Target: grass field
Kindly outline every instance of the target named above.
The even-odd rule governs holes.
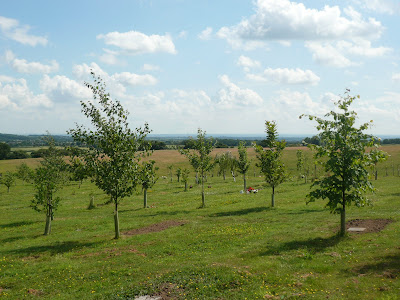
[[[352,233],[343,238],[337,238],[340,216],[330,214],[323,201],[305,205],[305,196],[311,186],[296,178],[296,148],[287,148],[283,157],[293,175],[290,180],[276,189],[276,208],[270,208],[270,188],[264,186],[262,179],[252,166],[247,181],[249,186],[260,189],[259,194],[239,194],[243,184],[240,176],[235,183],[229,175],[226,181],[214,174],[209,176],[206,185],[206,208],[198,209],[201,203],[201,188],[194,183],[193,173],[189,183],[193,187],[185,193],[183,183],[160,178],[168,175],[167,166],[188,167],[184,157],[171,150],[156,151],[153,156],[160,168],[158,182],[148,194],[149,208],[143,209],[143,196],[140,192],[122,201],[120,212],[121,239],[114,240],[113,206],[102,204],[109,198],[88,180],[79,188],[75,182],[65,186],[59,193],[62,199],[60,208],[55,215],[50,236],[44,236],[45,216],[32,210],[29,206],[34,193],[32,185],[17,181],[8,194],[5,185],[0,185],[0,297],[7,299],[133,299],[138,295],[159,295],[167,299],[400,299],[400,178],[397,173],[400,162],[400,146],[381,147],[391,155],[388,161],[379,165],[379,179],[373,182],[378,191],[371,196],[373,206],[362,208],[353,207],[348,210],[347,219],[388,219],[393,221],[379,232]],[[23,161],[34,167],[39,163],[36,159],[0,161],[0,172],[12,171]],[[96,209],[87,210],[91,194],[95,195]],[[249,148],[249,156],[255,158],[254,151]],[[227,149],[216,149],[214,154]],[[238,149],[230,149],[235,155]]]

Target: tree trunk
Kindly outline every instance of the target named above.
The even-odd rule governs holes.
[[[379,179],[378,178],[378,172],[376,168],[375,169],[375,180]]]
[[[205,206],[205,201],[204,186],[204,180],[202,180],[202,206],[200,207],[204,208]],[[202,177],[203,179],[203,169],[201,173]]]
[[[118,210],[118,206],[117,199],[115,199],[115,206],[114,217],[115,233],[115,239],[119,239],[120,237],[119,223]]]
[[[144,189],[144,208],[145,208],[149,207],[147,205],[147,189]]]
[[[185,193],[187,190],[187,181],[185,181]]]
[[[244,192],[246,189],[246,176],[247,175],[243,174],[244,184]]]
[[[10,187],[11,186],[7,186],[7,191],[9,194]]]
[[[274,207],[275,205],[275,201],[274,197],[275,195],[274,190],[274,186],[272,186],[272,196],[271,203],[271,207]]]
[[[223,176],[225,182],[226,179],[226,175],[225,171],[223,171]]]
[[[340,236],[345,236],[346,230],[346,223],[345,219],[346,215],[345,206],[345,199],[343,194],[343,204],[341,212],[341,225]]]
[[[94,195],[91,195],[90,198],[90,203],[88,207],[88,209],[94,209],[95,208],[94,199]]]
[[[49,235],[51,232],[51,216],[47,211],[46,216],[46,222],[44,235]]]

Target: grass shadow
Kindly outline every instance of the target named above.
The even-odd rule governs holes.
[[[352,270],[360,274],[375,273],[382,274],[382,276],[389,278],[396,278],[400,276],[400,253],[388,255],[380,259],[379,258],[372,263],[364,265],[354,270]]]
[[[186,210],[178,210],[176,211],[162,211],[156,212],[152,214],[147,215],[145,216],[151,217],[164,215],[167,216],[172,216],[180,214],[189,214],[193,212]]]
[[[19,240],[23,238],[24,237],[9,237],[11,238],[6,238],[1,240],[1,243],[13,242]]]
[[[306,240],[298,241],[292,241],[284,243],[274,247],[272,247],[265,251],[259,253],[260,256],[279,255],[283,252],[302,249],[306,249],[312,253],[316,253],[321,252],[327,248],[337,245],[341,241],[347,237],[340,237],[339,235],[335,235],[327,238],[314,238]]]
[[[256,213],[266,211],[272,209],[269,207],[254,207],[256,208],[251,208],[234,211],[221,212],[212,214],[211,213],[210,217],[216,217],[235,216],[239,216],[248,214],[252,213]]]
[[[33,246],[25,248],[20,248],[7,251],[12,254],[32,255],[39,254],[48,253],[51,255],[61,254],[86,247],[90,247],[99,243],[83,243],[75,241],[68,241],[64,242],[57,242],[57,243],[53,245],[41,246]]]
[[[19,227],[22,226],[31,225],[35,223],[39,223],[36,221],[37,222],[29,221],[20,221],[22,222],[17,222],[6,224],[0,224],[0,228],[4,228],[2,229],[9,228]]]
[[[282,214],[293,215],[299,215],[304,214],[318,212],[322,212],[327,210],[325,209],[299,209],[299,210],[287,212],[282,213]]]

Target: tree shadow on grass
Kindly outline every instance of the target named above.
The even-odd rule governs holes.
[[[359,274],[376,273],[381,275],[387,278],[396,278],[400,276],[400,253],[396,253],[398,254],[393,254],[385,256],[386,257],[376,259],[375,262],[361,266],[358,268],[352,270]]]
[[[24,237],[10,237],[8,238],[3,239],[2,238],[1,243],[13,242],[21,239]]]
[[[9,249],[8,253],[13,254],[30,255],[41,254],[47,253],[51,255],[61,254],[86,247],[91,247],[97,243],[83,243],[75,241],[67,241],[65,242],[58,242],[53,245],[41,246],[33,246],[25,248],[21,248],[10,250]]]
[[[325,209],[301,209],[299,210],[287,212],[282,213],[284,214],[291,215],[297,215],[311,213],[318,212],[322,212],[327,210]]]
[[[22,222],[17,222],[6,224],[0,224],[0,228],[4,228],[2,229],[9,228],[24,226],[29,225],[36,223],[38,223],[38,221],[35,222],[31,221],[20,221]]]
[[[312,253],[316,253],[324,251],[327,248],[334,246],[347,237],[340,237],[339,235],[335,235],[327,238],[315,238],[306,240],[296,241],[292,241],[280,244],[276,246],[271,247],[265,251],[259,253],[260,256],[279,255],[283,252],[294,250],[305,249]]]
[[[151,217],[158,216],[172,216],[180,214],[189,214],[193,212],[186,210],[177,210],[175,211],[159,211],[145,216]]]
[[[210,217],[217,217],[234,216],[238,216],[245,215],[251,213],[256,213],[266,211],[272,209],[269,207],[254,207],[256,208],[251,208],[234,211],[221,212],[212,214],[211,213]]]

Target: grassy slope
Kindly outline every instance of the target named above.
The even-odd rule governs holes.
[[[168,220],[186,220],[186,224],[163,231],[133,236],[124,236],[118,241],[113,240],[113,209],[111,205],[101,205],[95,210],[86,210],[90,193],[94,193],[97,205],[102,203],[108,198],[92,184],[86,181],[79,190],[77,183],[67,186],[59,194],[62,198],[62,204],[55,217],[50,237],[43,236],[45,217],[29,208],[33,187],[19,181],[8,194],[4,186],[0,185],[0,295],[17,299],[24,297],[56,299],[78,299],[125,298],[138,294],[162,292],[175,298],[221,299],[294,298],[298,297],[340,299],[398,299],[400,292],[400,274],[399,211],[400,177],[390,175],[375,182],[378,192],[372,196],[375,206],[359,209],[352,207],[348,213],[348,219],[361,218],[389,218],[395,220],[382,232],[350,236],[340,241],[335,235],[339,225],[339,216],[330,214],[322,201],[306,205],[304,198],[310,186],[294,179],[278,187],[275,210],[270,208],[270,189],[263,186],[262,178],[249,175],[248,184],[262,190],[254,195],[239,194],[243,184],[239,177],[235,184],[229,176],[225,182],[219,177],[209,177],[206,197],[207,209],[197,209],[201,201],[200,188],[191,180],[194,188],[185,193],[182,184],[161,178],[148,195],[150,208],[142,209],[142,195],[138,194],[124,200],[120,208],[120,223],[122,232]],[[174,151],[157,151],[153,157],[160,167],[159,175],[168,175],[166,165],[187,166],[185,159]],[[400,146],[382,147],[392,155],[391,159],[380,167],[380,173],[384,174],[385,167],[400,163]],[[295,149],[288,149],[285,154],[285,159],[291,170],[295,169]],[[22,161],[0,161],[0,173],[13,168]],[[31,160],[32,166],[38,162]]]

